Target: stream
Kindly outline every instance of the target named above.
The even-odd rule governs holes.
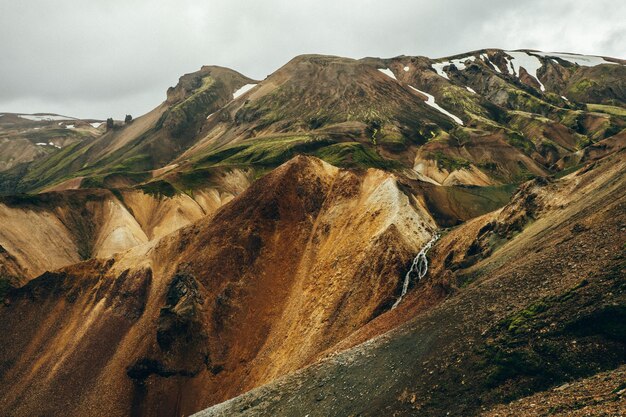
[[[413,260],[411,267],[405,276],[402,291],[400,297],[396,301],[391,308],[392,310],[397,307],[406,294],[411,278],[411,273],[417,273],[417,283],[425,276],[428,270],[428,261],[426,255],[429,250],[432,246],[439,238],[439,235],[436,231],[429,242],[424,246]]]

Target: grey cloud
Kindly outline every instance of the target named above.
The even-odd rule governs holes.
[[[197,70],[202,64],[216,64],[230,67],[254,78],[263,78],[299,53],[325,53],[357,58],[367,56],[423,55],[437,57],[488,47],[543,49],[625,57],[624,43],[626,4],[616,0],[552,0],[503,1],[399,0],[386,2],[369,0],[322,0],[310,1],[262,0],[254,1],[232,0],[110,0],[105,2],[92,0],[32,0],[28,1],[3,1],[0,5],[0,111],[53,112],[84,117],[123,117],[124,113],[142,114],[162,101],[167,87],[175,84],[179,75]]]

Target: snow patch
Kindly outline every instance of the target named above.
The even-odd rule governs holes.
[[[394,74],[390,69],[386,68],[384,69],[378,69],[379,71],[393,79],[397,81],[397,79]]]
[[[56,149],[61,149],[61,146],[56,145],[52,142],[44,143],[46,142],[39,142],[35,144],[38,146],[52,146],[58,148]]]
[[[449,65],[448,61],[443,63],[438,63],[432,64],[432,68],[437,72],[437,74],[446,79],[449,80],[449,78],[445,72],[443,70],[444,66]]]
[[[514,73],[519,79],[520,69],[522,66],[528,74],[535,78],[535,80],[539,83],[541,91],[546,91],[544,86],[539,79],[537,75],[537,70],[542,67],[542,62],[535,56],[529,54],[525,52],[517,51],[506,51],[506,53],[512,57],[511,64],[514,69]]]
[[[75,125],[73,124],[68,124],[70,125],[66,125],[65,128],[70,129],[75,129]]]
[[[570,101],[567,97],[563,96],[560,97],[566,101]]]
[[[93,122],[95,123],[90,123],[90,124],[92,127],[97,129],[98,128],[104,123],[102,122]]]
[[[215,112],[210,114],[206,117],[206,121],[207,120],[212,116],[216,113]]]
[[[233,93],[233,99],[236,99],[242,95],[249,91],[257,85],[258,84],[247,84],[237,90]]]
[[[410,68],[407,66],[406,66],[402,69],[406,72],[409,72]]]
[[[541,52],[532,52],[535,54],[544,57],[556,57],[574,64],[581,66],[585,66],[589,67],[596,66],[602,64],[613,64],[618,65],[617,63],[608,61],[603,58],[598,56],[580,55],[576,54],[558,53],[551,52],[547,53]],[[558,63],[555,59],[554,61]]]
[[[443,69],[445,67],[454,64],[456,68],[462,71],[466,68],[465,62],[469,60],[473,62],[477,58],[474,56],[467,56],[460,58],[451,60],[432,64],[431,66],[438,74],[444,78],[449,80],[449,78]]]
[[[426,104],[434,108],[440,112],[451,118],[458,124],[463,125],[463,121],[458,117],[452,114],[438,105],[435,100],[434,96],[431,95],[412,86],[408,86],[418,92],[426,96],[427,98]]]
[[[480,56],[483,60],[485,62],[491,65],[494,69],[496,71],[499,73],[501,73],[501,71],[495,64],[490,61],[487,54],[481,54],[481,56]]]
[[[24,119],[32,121],[49,121],[70,120],[76,120],[76,119],[69,117],[49,114],[35,115],[19,114],[18,117]]]
[[[466,86],[466,89],[470,92],[474,94],[477,94],[476,91],[471,88],[472,87]]]

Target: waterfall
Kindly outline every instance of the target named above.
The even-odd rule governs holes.
[[[392,309],[397,307],[407,292],[412,273],[417,273],[417,281],[421,280],[426,274],[428,270],[428,261],[426,255],[428,251],[439,238],[439,234],[436,231],[429,242],[424,246],[413,260],[411,267],[405,276],[402,291],[400,297],[396,301],[391,308]]]

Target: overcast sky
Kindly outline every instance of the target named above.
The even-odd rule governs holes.
[[[0,112],[50,112],[85,118],[123,117],[126,112],[138,117],[164,100],[167,87],[175,85],[180,75],[198,70],[202,64],[215,64],[233,68],[252,78],[262,79],[296,55],[304,53],[324,53],[358,58],[368,56],[424,55],[435,58],[487,47],[511,49],[525,48],[593,54],[626,58],[626,1],[619,0],[247,0],[0,0]]]

